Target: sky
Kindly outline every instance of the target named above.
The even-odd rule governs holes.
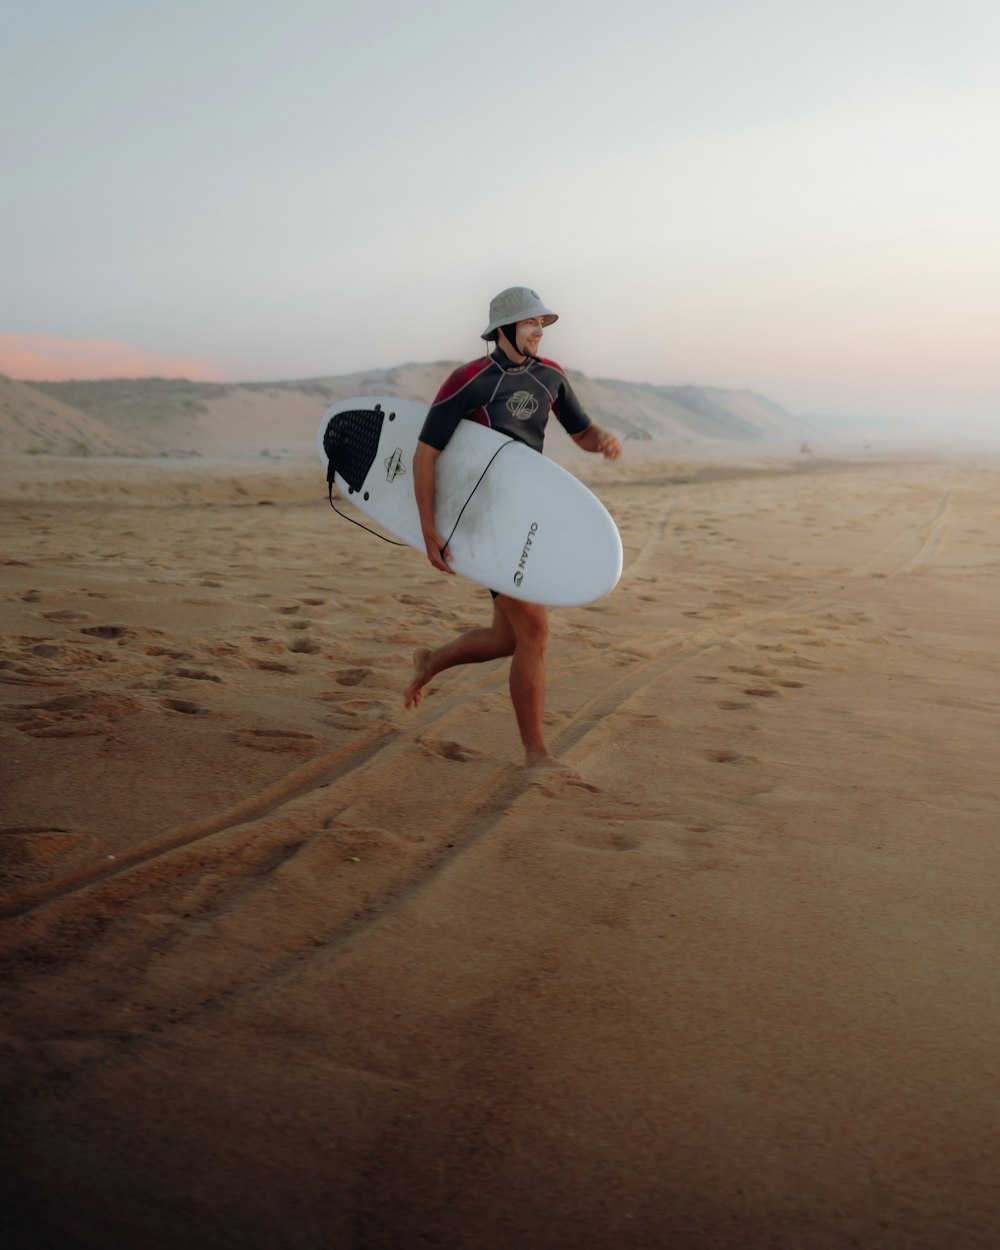
[[[531,285],[561,317],[547,332],[542,352],[593,377],[753,389],[797,412],[936,423],[943,428],[1000,428],[1000,5],[975,0],[631,0],[477,4],[472,0],[280,0],[34,0],[5,14],[0,61],[0,371],[21,379],[153,375],[244,381],[317,377],[417,361],[466,360],[480,354],[490,297],[506,285]]]

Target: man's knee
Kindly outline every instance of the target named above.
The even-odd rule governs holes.
[[[529,610],[523,611],[515,625],[517,645],[541,653],[545,652],[549,638],[549,626],[547,614],[544,608],[540,608],[535,605],[525,605]]]
[[[494,617],[491,627],[493,637],[498,656],[508,656],[513,654],[516,644],[516,637],[512,626],[499,604],[494,611]]]

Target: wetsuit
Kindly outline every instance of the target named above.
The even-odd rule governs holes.
[[[590,419],[583,410],[562,369],[556,362],[540,357],[528,357],[523,365],[515,365],[498,347],[490,355],[458,368],[446,379],[429,410],[419,440],[442,452],[463,418],[475,420],[512,437],[541,453],[549,412],[553,412],[570,435],[582,433],[591,425]],[[491,589],[494,600],[499,592]]]
[[[590,419],[583,410],[561,367],[552,360],[528,357],[524,364],[516,365],[498,348],[489,355],[456,369],[443,384],[429,410],[419,439],[440,451],[445,448],[461,419],[468,418],[493,427],[541,452],[547,421],[551,410],[570,435],[582,433],[591,425]]]

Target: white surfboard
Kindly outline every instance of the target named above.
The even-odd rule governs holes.
[[[622,544],[615,522],[596,496],[569,472],[524,444],[478,422],[463,419],[436,463],[436,526],[450,549],[454,571],[499,592],[529,602],[548,605],[578,605],[593,602],[608,593],[620,579],[623,557]],[[360,510],[398,538],[424,554],[425,548],[413,489],[412,460],[428,405],[394,397],[367,396],[344,400],[326,409],[319,427],[318,452],[329,473],[332,458],[333,482]]]

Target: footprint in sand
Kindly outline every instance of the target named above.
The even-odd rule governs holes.
[[[264,650],[272,654],[279,654],[285,651],[285,644],[281,641],[268,636],[255,635],[251,635],[249,640],[257,645],[258,649]]]
[[[777,669],[760,665],[756,665],[752,667],[746,667],[733,665],[729,667],[729,671],[734,673],[750,675],[763,678],[774,679],[780,675],[780,671]]]
[[[82,628],[80,632],[88,636],[109,640],[123,640],[136,635],[136,631],[125,626],[108,624]],[[162,631],[149,631],[156,634]]]
[[[532,789],[539,792],[549,798],[563,798],[581,790],[594,794],[601,794],[601,788],[572,773],[563,773],[557,768],[534,767],[525,770]]]
[[[208,654],[217,657],[225,657],[239,655],[241,650],[240,648],[231,644],[218,644],[214,645],[208,645],[202,648]],[[181,658],[190,658],[190,656],[184,656]]]
[[[321,743],[315,736],[303,732],[287,730],[249,729],[239,731],[233,736],[243,745],[254,749],[272,752],[291,752],[304,753],[319,749]]]
[[[296,671],[293,667],[276,661],[254,659],[249,662],[260,671],[276,672],[286,674],[291,674]]]
[[[7,709],[2,715],[3,719],[14,722],[17,729],[35,738],[57,737],[78,737],[111,734],[121,720],[140,711],[143,705],[136,699],[104,692],[79,692],[40,702]]]
[[[334,679],[338,685],[346,687],[354,687],[359,685],[363,682],[371,675],[372,671],[370,668],[355,668],[351,669],[346,669],[333,674]]]
[[[628,833],[604,829],[599,831],[589,832],[580,831],[570,836],[565,840],[585,850],[604,852],[626,852],[638,849],[642,846],[642,842],[634,836]]]
[[[288,650],[293,653],[300,654],[318,654],[321,650],[321,645],[311,638],[301,638],[288,645]]]
[[[161,706],[168,710],[187,715],[201,716],[209,714],[209,709],[191,701],[176,699],[166,699],[161,701]]]
[[[817,670],[836,671],[843,671],[820,661],[812,660],[806,657],[798,655],[786,661],[787,666]]]
[[[441,758],[458,762],[464,762],[483,758],[481,753],[471,748],[457,742],[448,740],[441,740],[419,739],[420,745],[429,752]]]
[[[76,623],[92,619],[89,613],[66,609],[47,612],[43,612],[41,615],[43,619],[63,623]]]
[[[111,658],[94,654],[82,647],[63,646],[27,638],[9,640],[22,644],[16,648],[9,648],[0,660],[0,670],[6,683],[15,685],[62,686],[69,684],[69,673],[79,669],[93,667]]]
[[[92,852],[97,843],[96,836],[85,832],[48,825],[0,828],[0,868],[5,879],[11,885],[23,885],[46,879],[56,870],[65,865],[66,860],[83,852]]]
[[[188,680],[203,681],[207,681],[215,683],[221,683],[223,679],[217,675],[204,670],[196,669],[182,668],[174,671],[172,676]]]

